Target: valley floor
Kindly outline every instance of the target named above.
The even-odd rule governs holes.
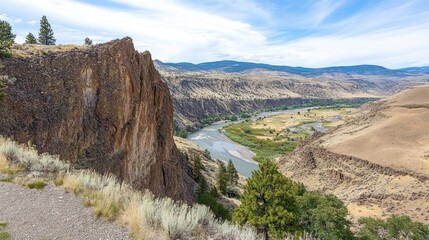
[[[0,220],[8,223],[6,230],[11,234],[12,240],[15,239],[23,240],[28,239],[59,239],[63,240],[72,239],[113,239],[118,240],[129,239],[129,231],[125,228],[110,222],[107,222],[102,218],[95,219],[92,208],[87,208],[82,205],[82,198],[71,193],[66,193],[62,187],[56,187],[53,185],[48,185],[44,188],[39,190],[26,188],[17,184],[5,182],[0,182]]]

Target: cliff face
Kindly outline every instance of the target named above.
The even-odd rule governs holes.
[[[173,104],[167,85],[160,80],[160,76],[154,66],[149,52],[139,53],[135,50],[131,38],[126,38],[94,47],[30,58],[17,58],[4,61],[0,70],[0,74],[7,83],[6,96],[0,104],[0,134],[11,137],[20,142],[31,142],[40,151],[58,155],[81,167],[91,167],[101,172],[111,172],[138,189],[148,188],[158,196],[167,196],[188,201],[192,200],[192,195],[188,190],[192,181],[186,174],[187,166],[177,150],[173,140]]]
[[[198,129],[199,123],[205,116],[224,116],[232,114],[237,114],[243,111],[252,111],[272,107],[278,107],[288,105],[294,105],[307,103],[319,100],[319,99],[288,98],[276,99],[264,99],[242,100],[226,100],[203,98],[199,99],[195,98],[188,98],[186,99],[173,99],[175,112],[175,123],[178,127],[186,129]]]

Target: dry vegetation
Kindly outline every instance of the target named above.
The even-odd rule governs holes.
[[[79,50],[83,50],[88,48],[91,46],[85,45],[49,45],[29,44],[15,44],[12,48],[12,54],[13,58],[28,58],[38,56],[50,55],[50,54],[66,52],[74,51]]]
[[[112,175],[106,175],[102,176],[94,172],[87,170],[77,171],[69,168],[69,164],[64,163],[57,158],[46,154],[39,154],[31,147],[20,145],[12,141],[0,138],[0,179],[4,180],[6,178],[17,183],[30,182],[37,187],[42,182],[43,184],[52,182],[56,185],[62,185],[67,192],[82,195],[84,205],[94,207],[95,217],[103,217],[109,220],[129,225],[132,235],[136,239],[241,239],[245,240],[262,239],[252,227],[240,227],[227,222],[217,220],[213,214],[206,206],[198,205],[190,206],[184,203],[174,201],[168,198],[157,198],[148,191],[144,192],[136,191],[126,184],[120,182]]]
[[[292,153],[280,159],[279,163],[283,172],[294,180],[302,182],[312,190],[319,190],[329,193],[333,193],[347,204],[352,220],[356,223],[360,217],[374,217],[387,218],[393,214],[410,216],[414,220],[429,224],[429,187],[428,183],[429,175],[429,120],[429,85],[409,89],[394,95],[382,101],[363,106],[352,120],[325,135],[310,139],[304,146],[298,148]]]

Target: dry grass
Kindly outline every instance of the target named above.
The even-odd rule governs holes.
[[[32,44],[15,44],[12,48],[12,57],[15,58],[31,58],[29,57],[48,55],[55,53],[67,52],[86,49],[90,47],[91,46],[83,45],[55,45],[51,46]]]
[[[158,198],[148,191],[143,192],[135,190],[127,184],[119,182],[117,178],[111,174],[103,175],[88,170],[70,171],[69,165],[62,162],[57,158],[46,154],[39,154],[33,148],[17,144],[9,140],[0,138],[0,163],[4,171],[10,171],[11,166],[22,165],[21,169],[16,172],[18,175],[14,181],[30,188],[43,188],[46,181],[51,181],[58,185],[62,185],[65,191],[82,195],[84,206],[93,207],[95,216],[104,218],[111,221],[116,221],[130,226],[132,236],[136,239],[205,239],[209,238],[224,239],[236,239],[251,240],[262,239],[252,228],[248,227],[243,228],[227,222],[220,222],[216,220],[214,214],[205,206],[197,204],[193,206],[167,198]],[[39,178],[32,176],[35,172],[44,172],[49,173],[49,177]],[[21,170],[24,174],[20,175]]]
[[[356,121],[346,125],[324,138],[323,146],[333,152],[352,156],[372,162],[380,165],[394,168],[429,176],[429,162],[426,156],[429,151],[428,147],[429,143],[428,131],[429,127],[429,97],[429,85],[425,85],[406,90],[390,97],[377,109],[377,115],[363,115],[360,121]]]
[[[1,155],[0,156],[0,173],[7,173],[5,172],[9,169],[9,165],[8,161],[7,161],[5,156]]]

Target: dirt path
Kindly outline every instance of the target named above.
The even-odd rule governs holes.
[[[95,239],[110,240],[129,239],[129,233],[127,229],[113,223],[107,222],[102,219],[95,219],[92,208],[87,208],[82,205],[82,199],[72,193],[65,193],[63,189],[52,185],[49,185],[40,190],[28,189],[15,184],[0,182],[0,221],[4,221],[8,222],[7,230],[11,235],[13,240],[22,240],[29,239],[33,240],[70,239],[91,240]]]

